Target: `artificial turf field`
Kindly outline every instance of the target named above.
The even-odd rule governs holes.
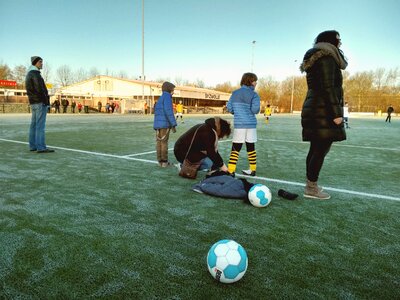
[[[265,208],[255,208],[238,200],[222,199],[192,192],[191,187],[196,181],[180,178],[175,167],[160,169],[156,163],[155,140],[151,115],[47,115],[46,142],[56,153],[39,154],[28,151],[27,138],[30,115],[0,115],[0,299],[283,299],[400,299],[400,120],[394,117],[391,124],[385,123],[383,118],[351,118],[347,141],[335,143],[327,157],[318,181],[333,198],[326,201],[304,199],[302,195],[308,143],[301,142],[300,116],[274,115],[267,127],[259,117],[257,151],[257,176],[248,180],[269,186],[273,194],[272,204]],[[248,271],[239,282],[228,285],[216,282],[207,271],[206,256],[212,244],[221,239],[234,239],[246,249],[249,259]],[[177,133],[170,136],[170,149],[179,135],[195,124],[203,122],[209,115],[185,116],[185,123],[177,126]],[[300,194],[297,200],[290,201],[277,197],[277,191],[281,188]],[[219,143],[219,150],[224,160],[229,160],[231,142],[226,140]],[[240,154],[237,172],[247,167],[247,156],[244,147]],[[172,150],[169,159],[175,161]],[[206,174],[199,172],[199,180]]]

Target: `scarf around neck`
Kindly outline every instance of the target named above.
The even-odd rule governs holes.
[[[318,49],[327,51],[335,60],[338,64],[340,68],[340,69],[345,70],[348,64],[348,63],[345,58],[342,51],[340,50],[335,46],[329,43],[325,42],[319,42],[321,43],[316,43],[314,46],[315,49]]]

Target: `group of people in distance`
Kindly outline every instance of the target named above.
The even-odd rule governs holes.
[[[304,192],[304,197],[320,199],[329,199],[330,195],[324,191],[318,184],[319,175],[326,156],[330,149],[333,142],[346,140],[345,121],[348,116],[344,114],[343,93],[343,80],[341,71],[347,67],[347,62],[341,49],[341,39],[339,33],[334,30],[321,32],[316,38],[313,47],[306,52],[300,67],[301,71],[306,73],[308,89],[301,113],[302,139],[311,143],[306,159],[306,184]],[[191,128],[178,139],[175,145],[174,153],[178,161],[182,164],[186,158],[192,162],[200,162],[197,168],[215,170],[234,175],[241,148],[245,142],[250,169],[241,171],[246,175],[256,176],[257,158],[255,147],[257,139],[257,121],[256,116],[260,109],[260,99],[255,90],[257,82],[257,76],[252,73],[245,73],[242,77],[240,88],[234,91],[227,105],[227,111],[234,115],[234,127],[231,152],[227,166],[218,152],[218,140],[229,136],[231,132],[230,124],[226,120],[216,117],[205,120],[204,124],[199,124]],[[49,105],[49,98],[46,86],[40,72],[43,66],[43,58],[34,55],[31,59],[32,65],[27,74],[25,83],[31,108],[32,116],[29,132],[29,150],[41,153],[49,153],[55,151],[47,148],[45,141],[45,130],[46,116]],[[154,128],[156,132],[156,141],[157,159],[160,166],[165,167],[169,166],[168,155],[168,143],[170,131],[176,132],[177,119],[180,115],[174,116],[172,98],[175,86],[171,83],[165,81],[162,86],[162,94],[155,106]],[[391,105],[388,110],[388,118],[385,120],[390,122],[390,115],[394,110]]]
[[[330,149],[333,142],[344,141],[346,137],[344,117],[343,80],[341,71],[347,67],[347,61],[340,47],[342,42],[339,33],[334,30],[321,32],[316,38],[313,47],[306,52],[300,67],[301,71],[306,73],[308,89],[301,113],[302,137],[303,141],[309,141],[310,145],[306,160],[306,183],[303,197],[319,199],[329,199],[330,195],[324,191],[318,184],[319,175],[325,158]],[[245,142],[250,169],[241,171],[244,175],[256,176],[257,158],[255,147],[257,140],[257,122],[256,115],[260,110],[260,99],[255,90],[257,82],[257,76],[252,73],[244,73],[240,82],[241,87],[233,92],[227,104],[227,109],[234,117],[234,126],[231,151],[228,164],[225,164],[218,151],[218,140],[229,136],[231,131],[230,124],[225,120],[216,117],[205,120],[204,124],[195,125],[182,135],[175,143],[174,153],[178,162],[183,163],[185,158],[189,159],[192,163],[199,162],[198,168],[225,172],[234,176],[240,151]],[[175,87],[172,83],[164,82],[162,89],[163,93],[155,107],[154,127],[157,139],[157,159],[161,167],[166,167],[170,164],[168,160],[168,141],[170,131],[175,132],[177,124],[173,114],[172,101],[172,96]]]

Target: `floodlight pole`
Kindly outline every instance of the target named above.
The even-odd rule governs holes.
[[[253,72],[254,66],[254,53],[255,45],[256,41],[254,39],[252,42],[252,55],[251,68],[251,72]]]
[[[292,79],[292,83],[291,98],[290,113],[293,113],[293,104],[294,88],[294,82],[295,76],[293,73]],[[296,63],[297,61],[298,60],[293,61]]]
[[[292,77],[292,81],[291,96],[291,100],[290,109],[290,113],[293,113],[293,104],[294,88],[294,74]]]
[[[142,0],[142,77],[141,75],[142,83],[142,100],[144,100],[144,82],[145,78],[144,71],[144,0]]]

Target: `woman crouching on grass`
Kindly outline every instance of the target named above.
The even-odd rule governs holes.
[[[184,164],[185,159],[197,170],[209,169],[214,170],[219,170],[225,172],[229,171],[224,163],[218,151],[218,140],[230,136],[231,130],[229,122],[218,117],[208,119],[202,124],[195,125],[177,139],[174,148],[174,153],[177,160],[182,164]]]

